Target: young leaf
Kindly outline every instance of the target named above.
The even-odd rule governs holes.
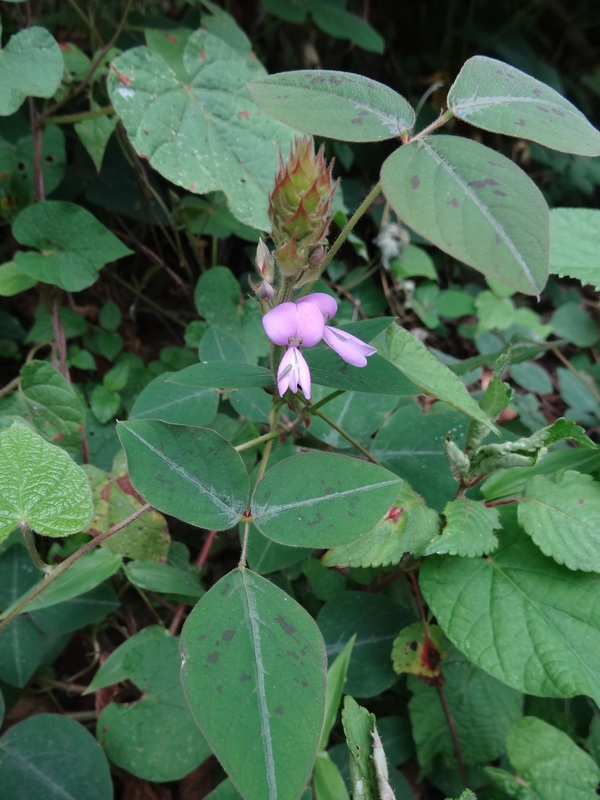
[[[39,27],[29,27],[13,35],[4,49],[0,48],[0,116],[7,116],[17,111],[27,96],[49,98],[53,96],[60,84],[64,70],[64,63],[61,51],[55,39],[46,29]],[[2,26],[0,21],[0,36],[2,32]]]
[[[79,291],[92,285],[97,279],[99,270],[108,263],[133,252],[126,247],[89,212],[76,204],[60,201],[44,201],[25,208],[18,216],[13,225],[13,235],[20,244],[36,248],[41,252],[17,251],[14,256],[15,263],[29,276],[46,283],[55,285],[67,291]]]
[[[485,130],[531,140],[559,151],[587,156],[600,156],[600,132],[593,127],[583,114],[560,94],[542,82],[501,61],[484,56],[475,56],[467,60],[448,93],[448,106],[456,116],[468,123]]]
[[[590,284],[600,291],[600,265],[599,244],[600,210],[585,208],[557,208],[550,211],[550,272],[557,275],[575,278],[583,284]]]
[[[83,725],[68,717],[55,714],[36,714],[16,724],[8,730],[0,740],[0,783],[7,791],[7,800],[19,798],[66,798],[84,797],[88,800],[111,800],[113,796],[113,785],[108,763],[100,745]]]
[[[284,592],[263,578],[246,570],[235,570],[220,580],[200,601],[185,623],[181,639],[183,662],[182,680],[188,703],[202,732],[245,800],[295,800],[303,789],[315,760],[323,719],[325,696],[325,652],[322,638],[313,618]]]
[[[256,60],[249,61],[221,39],[206,30],[199,30],[189,37],[176,70],[158,53],[146,47],[137,47],[124,52],[112,62],[108,80],[108,89],[113,106],[120,117],[135,150],[166,178],[176,184],[199,194],[220,190],[226,194],[233,214],[241,221],[258,229],[267,230],[270,226],[267,210],[267,200],[277,168],[278,150],[287,151],[295,133],[261,112],[249,96],[245,86],[247,81],[263,75],[265,71]]]
[[[446,505],[444,512],[446,519],[446,524],[441,534],[432,539],[424,551],[423,555],[444,554],[472,557],[480,556],[493,552],[497,547],[499,542],[493,532],[501,527],[498,513],[495,508],[488,508],[478,501],[460,497]]]
[[[372,734],[375,724],[375,716],[368,712],[366,708],[359,706],[352,697],[346,695],[342,715],[342,721],[350,756],[351,766],[354,765],[354,771],[351,767],[351,774],[353,786],[353,797],[368,800],[376,800],[379,796],[375,766],[373,760],[373,741]]]
[[[352,542],[332,548],[323,557],[322,562],[324,566],[371,567],[389,566],[399,564],[404,554],[409,553],[419,556],[423,553],[423,549],[439,530],[439,516],[433,509],[427,508],[422,498],[404,482],[391,507],[386,516],[381,520],[367,533]]]
[[[354,644],[357,636],[353,635],[328,669],[326,699],[324,721],[319,744],[319,751],[325,751],[328,740],[336,719],[345,683]]]
[[[385,514],[392,504],[401,483],[399,478],[384,468],[347,456],[328,453],[306,453],[292,456],[280,462],[269,470],[255,488],[251,503],[255,526],[264,534],[279,543],[297,547],[328,547],[352,541],[371,529]]]
[[[225,530],[235,525],[246,507],[249,486],[248,477],[241,457],[223,437],[209,429],[168,424],[155,420],[133,420],[118,424],[117,431],[126,453],[131,480],[137,491],[149,502],[159,510],[197,526],[215,530]]]
[[[550,476],[540,475],[534,478],[526,485],[524,493],[518,504],[518,521],[543,553],[571,569],[600,573],[600,530],[598,524],[600,517],[600,484],[589,475],[570,470]]]
[[[85,529],[94,515],[90,488],[84,472],[64,450],[47,442],[23,423],[15,422],[11,427],[0,434],[0,541],[5,538],[19,525],[25,525],[40,534],[47,536],[62,537]]]
[[[543,195],[526,174],[509,159],[477,142],[454,136],[436,135],[402,146],[386,159],[380,172],[384,193],[402,221],[449,254],[499,282],[525,294],[538,295],[546,283],[548,271],[549,237],[549,211]]]
[[[417,339],[399,325],[393,325],[388,329],[387,336],[388,356],[391,362],[425,393],[444,401],[454,408],[467,414],[493,431],[496,430],[488,416],[470,395],[462,382],[450,369],[441,362]]]
[[[412,129],[415,121],[415,112],[403,97],[387,86],[360,75],[344,72],[325,70],[300,70],[276,74],[252,81],[248,85],[248,90],[257,103],[276,118],[299,130],[316,135],[344,141],[361,142],[379,141],[398,137],[405,131]]]
[[[506,505],[503,516],[504,530],[499,548],[485,559],[430,556],[425,561],[420,576],[420,584],[425,599],[448,638],[478,666],[507,684],[524,692],[545,697],[568,697],[583,693],[600,700],[600,668],[597,656],[600,646],[600,607],[597,601],[597,584],[592,575],[571,572],[543,555],[518,527],[515,517],[517,512]],[[493,607],[493,617],[487,610]]]

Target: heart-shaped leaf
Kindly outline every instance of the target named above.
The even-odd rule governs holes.
[[[112,61],[108,87],[112,103],[124,125],[134,149],[149,161],[156,170],[173,183],[200,194],[220,189],[227,195],[232,213],[241,221],[256,228],[270,229],[267,211],[268,197],[278,165],[278,150],[288,151],[295,132],[262,113],[247,93],[246,82],[265,74],[259,62],[247,59],[218,37],[206,30],[200,30],[190,36],[176,67],[157,52],[146,47],[132,48]]]
[[[4,539],[19,525],[25,525],[42,535],[62,537],[83,530],[89,525],[93,515],[91,492],[85,473],[64,450],[47,442],[22,423],[15,422],[12,426],[0,434],[0,540]]]
[[[6,116],[14,113],[28,96],[48,98],[55,94],[62,78],[64,69],[63,56],[57,43],[53,37],[46,29],[39,27],[29,27],[12,36],[5,48],[0,48],[0,116]],[[0,36],[3,30],[0,21]]]

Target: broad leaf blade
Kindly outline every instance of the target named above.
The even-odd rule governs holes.
[[[118,56],[112,63],[107,84],[111,100],[136,151],[167,179],[187,190],[201,194],[220,189],[226,194],[233,214],[244,223],[266,231],[270,226],[267,210],[267,200],[278,164],[278,149],[287,151],[295,133],[261,112],[249,96],[245,86],[247,81],[265,74],[257,61],[249,62],[221,39],[207,31],[199,30],[189,37],[177,72],[159,53],[144,47],[133,48]]]
[[[292,456],[280,462],[269,470],[255,488],[251,505],[255,525],[263,534],[279,543],[297,547],[328,547],[352,541],[368,531],[385,515],[396,497],[401,480],[386,469],[348,456],[328,453],[309,453]]]
[[[238,388],[267,387],[272,386],[274,382],[272,372],[266,368],[240,362],[211,362],[191,365],[169,376],[168,382],[178,386],[184,386],[190,388]]]
[[[410,227],[449,254],[481,272],[485,275],[526,294],[538,295],[547,280],[549,251],[549,211],[543,195],[525,173],[510,160],[475,141],[440,134],[402,146],[383,163],[381,178],[385,195],[401,219]]]
[[[171,378],[179,373],[169,372],[159,376],[152,381],[140,392],[129,414],[130,419],[156,419],[177,424],[185,424],[197,426],[205,426],[210,424],[216,416],[219,398],[216,389],[205,387],[188,387],[172,382]]]
[[[298,129],[315,135],[353,142],[379,141],[401,136],[401,132],[412,129],[415,121],[415,112],[405,99],[390,88],[366,77],[352,73],[324,70],[300,70],[271,75],[249,83],[248,88],[255,101],[275,117]]]
[[[242,459],[229,442],[210,429],[174,425],[152,420],[133,420],[118,424],[118,433],[126,453],[130,476],[135,489],[157,509],[197,526],[215,530],[225,530],[235,525],[246,507],[248,492],[248,478]]]
[[[7,116],[16,112],[27,96],[50,98],[56,91],[60,84],[64,70],[64,60],[59,46],[54,38],[46,29],[39,27],[29,27],[12,36],[5,48],[0,48],[0,116]]]
[[[23,424],[17,422],[0,434],[0,540],[5,538],[13,529],[22,524],[45,536],[61,537],[86,529],[93,516],[92,496],[86,475],[64,450],[47,442]]]
[[[597,658],[600,647],[600,612],[597,583],[592,575],[571,572],[544,556],[520,530],[505,507],[504,518],[509,527],[500,538],[500,548],[484,559],[433,556],[426,559],[420,575],[420,584],[426,601],[447,635],[475,664],[507,684],[524,692],[545,697],[568,697],[585,693],[600,700],[600,666]]]
[[[263,578],[246,570],[235,570],[218,582],[199,602],[184,626],[181,642],[184,661],[182,680],[189,706],[209,744],[246,800],[296,800],[304,787],[315,759],[324,713],[326,671],[324,643],[314,620],[285,593]]]
[[[562,277],[566,276],[577,279],[583,284],[590,284],[600,291],[600,210],[587,208],[557,208],[550,211],[550,272]]]
[[[600,134],[579,110],[557,92],[542,82],[513,67],[498,60],[483,56],[474,56],[465,63],[450,90],[448,96],[448,106],[456,116],[468,123],[485,130],[531,140],[556,150],[587,156],[600,156]]]
[[[494,551],[498,545],[498,541],[494,533],[500,526],[498,511],[494,508],[487,507],[480,502],[460,496],[446,505],[444,512],[446,523],[440,536],[435,536],[424,551],[424,555],[441,554],[446,554],[470,557],[480,556]]]
[[[592,476],[570,470],[550,476],[539,475],[528,483],[518,505],[518,520],[543,553],[571,569],[600,573],[600,531],[597,523],[600,518],[600,483],[593,480]]]

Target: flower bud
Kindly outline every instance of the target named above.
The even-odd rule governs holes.
[[[270,198],[269,213],[272,224],[272,237],[276,246],[274,256],[282,273],[289,277],[299,277],[303,270],[316,266],[324,260],[325,254],[326,236],[331,219],[330,208],[337,185],[332,179],[332,164],[326,165],[323,146],[315,157],[313,140],[310,136],[294,141],[287,164],[280,158],[280,166]]]
[[[255,260],[255,265],[258,272],[267,284],[273,284],[274,278],[274,258],[266,244],[259,237],[259,241],[257,248]]]

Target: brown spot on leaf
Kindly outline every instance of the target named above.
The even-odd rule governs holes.
[[[420,179],[417,175],[413,175],[410,180],[411,185],[413,189],[417,189],[420,185]]]

